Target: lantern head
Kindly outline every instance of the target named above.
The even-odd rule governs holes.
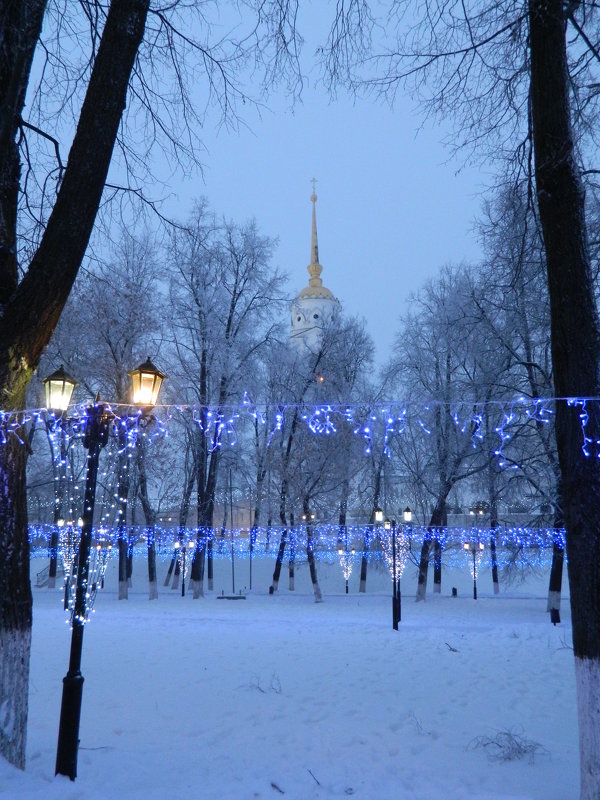
[[[155,406],[162,383],[166,376],[152,363],[148,357],[146,361],[133,370],[127,372],[131,379],[132,387],[132,400],[134,404],[142,406]]]
[[[68,374],[62,365],[55,372],[48,376],[43,380],[46,398],[46,409],[53,411],[62,412],[66,411],[69,405],[74,389],[77,385],[77,381]]]

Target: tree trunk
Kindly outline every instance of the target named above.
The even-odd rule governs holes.
[[[316,562],[314,554],[314,547],[313,526],[311,521],[309,505],[309,498],[305,497],[303,504],[303,511],[307,521],[306,529],[307,539],[307,554],[310,573],[314,594],[315,602],[322,602],[322,593],[318,581],[316,566]]]
[[[439,594],[441,593],[442,565],[442,546],[439,537],[436,535],[434,539],[434,549],[433,562],[434,566],[433,587],[433,592]]]
[[[547,610],[551,616],[551,622],[554,624],[560,623],[560,609],[562,589],[562,581],[564,561],[564,546],[555,540],[553,546],[553,552],[549,583]],[[554,522],[554,529],[555,533],[564,526],[564,520],[561,505],[560,491],[555,505]]]
[[[117,487],[117,493],[118,515],[117,519],[118,539],[118,553],[119,557],[118,568],[118,600],[128,599],[128,549],[127,507],[130,484],[127,432],[123,427],[119,435],[119,447],[120,451],[118,468],[119,476]]]
[[[499,594],[499,587],[497,547],[498,511],[497,468],[495,454],[493,451],[488,453],[488,499],[490,515],[490,549],[493,590],[494,595]],[[489,414],[486,410],[486,436],[491,435]]]
[[[547,610],[551,616],[551,621],[555,624],[560,622],[560,610],[561,600],[562,580],[564,560],[564,548],[555,541],[553,545],[553,553],[550,574],[547,604]]]
[[[59,539],[58,523],[59,519],[63,518],[62,499],[62,493],[65,487],[67,470],[66,469],[67,451],[65,438],[63,430],[61,428],[58,432],[59,442],[59,463],[54,476],[56,483],[54,502],[53,523],[53,528],[50,543],[50,559],[48,577],[48,589],[55,589],[58,561]]]
[[[152,528],[148,529],[147,537],[147,545],[148,551],[147,555],[148,559],[149,597],[150,601],[158,598],[157,572],[156,565],[155,530],[154,525]]]
[[[0,611],[1,615],[0,638],[0,651],[2,659],[0,666],[0,752],[9,762],[22,769],[25,765],[26,731],[27,724],[32,613],[32,600],[29,577],[29,545],[27,531],[26,478],[26,449],[15,436],[9,436],[7,442],[0,447],[0,565]]]
[[[439,497],[431,517],[427,532],[422,545],[419,564],[418,581],[416,599],[418,601],[425,600],[429,560],[431,545],[436,537],[436,529],[447,525],[446,500],[448,492],[446,491],[443,496]]]
[[[373,528],[375,521],[375,510],[379,503],[381,488],[381,482],[384,454],[383,450],[380,455],[377,470],[375,474],[375,483],[373,497],[373,504],[370,519],[369,527],[365,532],[363,540],[363,550],[361,560],[361,567],[359,589],[359,593],[366,593],[366,583],[370,545],[370,541],[373,535]]]
[[[551,314],[553,372],[556,397],[598,398],[599,394],[600,331],[594,297],[594,286],[587,244],[583,191],[574,158],[570,113],[565,21],[562,0],[529,0],[531,67],[531,97],[537,199],[546,255]],[[586,457],[582,445],[581,408],[558,400],[555,420],[557,445],[561,474],[561,493],[565,521],[579,723],[581,800],[596,800],[600,795],[600,465],[595,444],[600,438],[600,411],[597,400],[588,401],[585,434],[588,438],[590,456]]]
[[[294,525],[294,514],[290,513],[290,529],[289,548],[288,571],[289,580],[288,587],[290,591],[295,591],[295,566],[297,542],[297,537]]]

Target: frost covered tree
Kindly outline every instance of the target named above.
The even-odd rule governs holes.
[[[283,277],[271,264],[274,241],[259,233],[255,222],[240,225],[219,221],[200,204],[188,224],[174,233],[170,249],[171,301],[174,312],[171,319],[171,333],[178,363],[178,381],[182,396],[200,407],[198,419],[188,421],[194,433],[193,440],[198,510],[198,539],[194,554],[191,577],[195,597],[202,595],[206,556],[212,528],[222,449],[229,444],[231,404],[238,403],[243,396],[262,348],[266,347],[278,328],[277,309],[283,298]]]
[[[421,445],[427,453],[418,476],[423,482],[420,490],[428,493],[430,512],[427,535],[424,540],[419,561],[417,600],[425,599],[430,551],[434,551],[434,592],[441,590],[441,543],[438,531],[447,526],[447,504],[449,495],[457,484],[482,471],[480,416],[484,377],[477,355],[476,334],[471,325],[472,315],[469,274],[465,268],[446,268],[438,278],[429,282],[414,299],[409,313],[404,316],[396,337],[395,352],[397,381],[404,395],[414,402],[417,413],[413,414],[409,423],[414,429],[409,443],[413,444],[420,428]],[[404,439],[400,437],[397,447],[402,450]]]

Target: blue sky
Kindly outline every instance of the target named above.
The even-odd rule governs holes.
[[[239,222],[255,217],[262,232],[280,238],[276,261],[289,276],[292,293],[305,286],[310,253],[311,177],[317,178],[319,251],[325,285],[340,299],[346,312],[363,316],[376,344],[378,362],[386,360],[399,316],[413,292],[447,263],[478,260],[480,253],[472,225],[479,211],[486,176],[451,156],[440,142],[449,132],[441,126],[425,125],[410,98],[398,95],[394,109],[371,98],[355,99],[343,94],[334,103],[309,75],[300,103],[292,105],[282,92],[273,94],[260,114],[250,104],[244,108],[244,126],[237,131],[216,127],[209,117],[202,136],[206,149],[203,175],[170,186],[175,195],[168,204],[168,212],[185,218],[195,197],[206,196],[214,211]],[[328,4],[309,6],[306,28],[315,36],[329,19]],[[314,52],[314,45],[306,44],[305,53]]]

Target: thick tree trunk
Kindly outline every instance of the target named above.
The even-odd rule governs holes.
[[[283,526],[281,534],[277,557],[275,563],[271,586],[269,588],[269,594],[273,594],[277,591],[281,573],[282,564],[285,552],[288,529],[286,523],[285,514],[283,514],[281,520]]]
[[[207,587],[208,591],[212,591],[214,588],[214,565],[213,544],[213,540],[211,536],[207,543]]]
[[[289,548],[288,571],[288,588],[291,592],[295,590],[295,567],[297,543],[297,536],[294,524],[294,514],[290,513],[290,527]]]
[[[447,525],[446,499],[448,491],[446,491],[439,497],[431,517],[427,533],[422,545],[419,563],[418,581],[416,597],[417,601],[425,600],[430,552],[432,543],[436,540],[436,529]]]
[[[529,0],[531,64],[531,97],[537,198],[546,254],[551,313],[552,358],[556,397],[598,398],[599,394],[600,330],[595,303],[593,279],[587,245],[583,191],[575,162],[569,103],[569,87],[565,37],[566,31],[562,0]],[[596,400],[590,400],[585,407],[588,415],[585,433],[589,440],[590,456],[585,456],[579,408],[558,400],[556,410],[556,436],[561,475],[561,493],[567,538],[568,569],[579,720],[581,800],[596,800],[600,795],[600,465],[595,448],[600,436],[600,409]]]
[[[9,436],[7,442],[0,447],[0,566],[0,655],[0,752],[9,762],[22,769],[25,765],[26,730],[27,724],[32,612],[32,601],[29,576],[29,549],[27,525],[26,486],[26,449],[15,436]]]
[[[323,602],[322,593],[318,581],[315,556],[314,555],[314,540],[312,532],[312,526],[308,526],[307,531],[307,554],[309,567],[315,602]]]
[[[547,610],[550,614],[551,621],[554,625],[560,622],[560,609],[562,590],[562,582],[564,562],[564,548],[561,541],[560,543],[555,540],[553,546],[553,552],[549,583]],[[564,517],[562,511],[562,501],[559,490],[555,506],[553,525],[555,532],[564,527]],[[557,484],[560,486],[560,479]]]
[[[498,560],[497,555],[498,504],[497,479],[497,466],[494,452],[488,453],[488,499],[490,515],[490,549],[493,590],[494,595],[499,594]],[[486,436],[491,435],[489,415],[486,410]]]
[[[359,593],[366,593],[366,584],[368,568],[368,560],[370,548],[370,537],[371,531],[367,530],[363,538],[363,546],[361,558],[361,566],[359,584]]]
[[[493,586],[493,594],[499,594],[499,576],[498,569],[497,546],[497,524],[490,530],[490,545],[491,567]]]
[[[436,536],[434,540],[434,549],[433,562],[434,566],[433,585],[433,592],[439,594],[441,593],[442,572],[442,547],[438,536]]]
[[[66,480],[67,469],[66,469],[67,451],[65,437],[61,429],[58,434],[60,452],[58,466],[55,470],[54,476],[56,483],[54,502],[53,523],[54,526],[52,531],[50,543],[50,558],[48,578],[48,589],[55,589],[58,561],[59,539],[58,521],[63,517],[62,500],[62,494]]]
[[[127,433],[124,429],[120,434],[120,452],[118,470],[119,468],[119,478],[117,487],[118,523],[118,600],[128,599],[128,549],[129,551],[127,520],[128,497],[130,484],[129,463],[127,441]]]
[[[562,581],[564,561],[564,548],[554,541],[552,559],[549,582],[549,586],[547,604],[547,610],[551,615],[551,621],[555,624],[560,622],[560,611],[562,588]]]

